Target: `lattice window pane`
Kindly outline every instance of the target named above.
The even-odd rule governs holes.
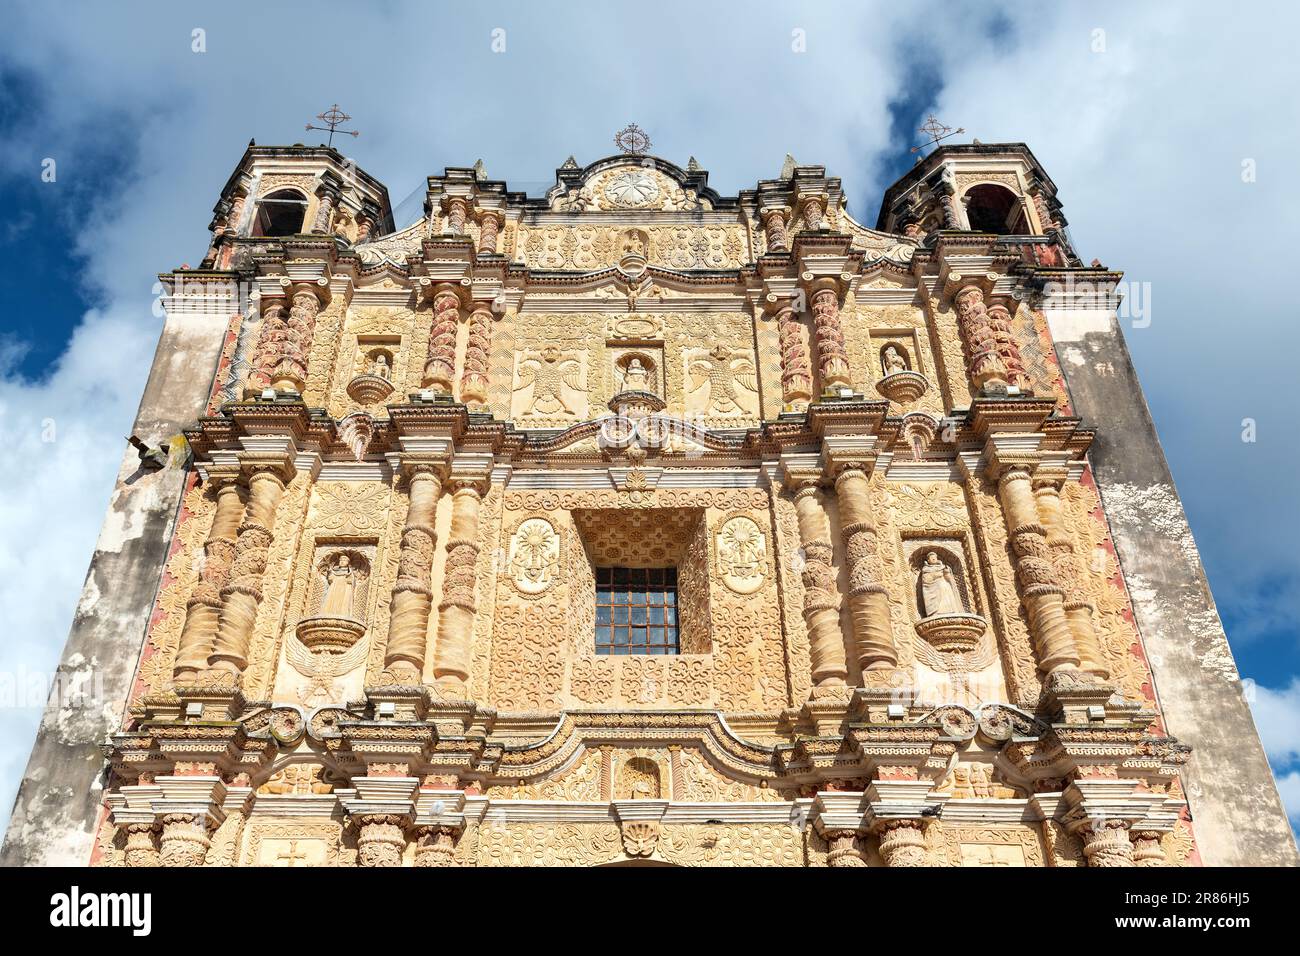
[[[676,607],[677,568],[596,568],[596,628],[595,649],[597,654],[679,654]]]

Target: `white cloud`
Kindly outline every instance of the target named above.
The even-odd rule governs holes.
[[[1300,678],[1294,678],[1288,686],[1280,689],[1272,689],[1258,684],[1254,685],[1254,698],[1251,702],[1251,709],[1266,752],[1276,767],[1282,768],[1300,759]]]

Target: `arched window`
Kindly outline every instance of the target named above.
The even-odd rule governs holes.
[[[270,237],[295,235],[303,233],[307,201],[300,193],[291,189],[282,189],[269,194],[260,200],[257,214],[253,226],[253,235]]]
[[[971,188],[965,196],[967,216],[971,230],[1002,235],[1022,235],[1030,231],[1022,206],[1016,195],[1004,187],[993,184],[981,184]]]

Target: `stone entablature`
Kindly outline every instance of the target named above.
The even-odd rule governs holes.
[[[869,230],[849,218],[838,179],[798,163],[734,198],[717,195],[700,169],[627,155],[561,169],[548,196],[532,200],[469,168],[430,178],[425,220],[397,233],[375,183],[334,190],[331,150],[245,157],[256,190],[291,187],[269,163],[299,165],[303,184],[326,182],[304,235],[219,234],[211,260],[254,275],[254,302],[234,317],[209,413],[186,432],[195,461],[125,724],[109,750],[113,778],[97,861],[244,865],[479,865],[650,861],[704,865],[1164,865],[1196,861],[1178,777],[1187,750],[1165,734],[1086,455],[1094,433],[1072,415],[1021,248],[992,234]],[[680,653],[605,655],[594,643],[597,568],[676,568]],[[171,287],[230,282],[222,269],[166,277]]]

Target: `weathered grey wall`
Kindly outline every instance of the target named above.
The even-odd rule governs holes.
[[[150,472],[140,471],[138,454],[128,445],[91,562],[59,668],[18,793],[0,857],[0,865],[83,865],[89,863],[103,791],[101,745],[118,729],[154,602],[187,472],[176,467]],[[217,367],[230,314],[168,314],[133,429],[145,441],[154,445],[193,423],[203,413]],[[85,699],[61,691],[68,688],[87,688],[92,695]]]
[[[1151,659],[1158,697],[1169,731],[1194,749],[1184,777],[1197,841],[1205,864],[1223,866],[1297,865],[1296,846],[1242,688],[1241,682],[1197,550],[1113,309],[1053,309],[1045,311],[1076,413],[1099,430],[1090,457],[1146,651]]]

